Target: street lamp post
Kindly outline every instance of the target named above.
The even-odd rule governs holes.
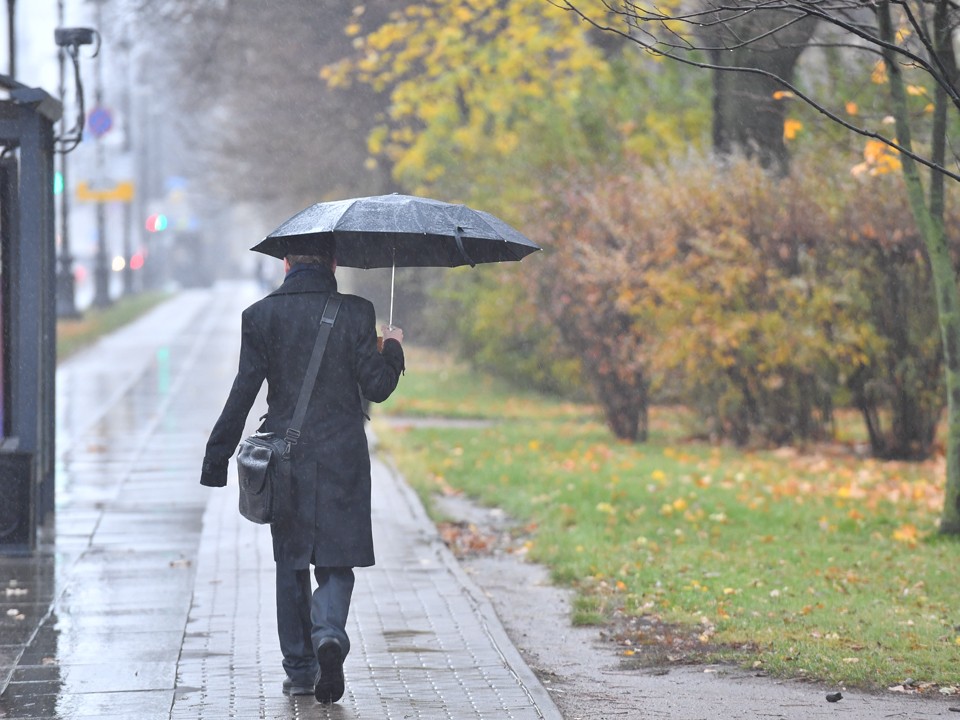
[[[94,292],[93,305],[99,308],[108,307],[111,303],[109,290],[110,270],[108,260],[106,234],[106,208],[104,200],[98,200],[96,209],[97,231],[97,246],[94,264]],[[95,68],[95,105],[98,109],[103,107],[102,66],[102,52],[97,56]],[[105,150],[101,136],[96,139],[96,165],[99,182],[104,179],[105,160],[104,155]],[[102,27],[102,7],[104,0],[90,0],[96,4],[96,23],[98,30]]]
[[[16,45],[15,12],[16,0],[7,0],[8,50],[9,54],[8,65],[8,73],[11,78],[16,79],[16,53],[17,55]]]
[[[60,251],[58,261],[56,296],[56,308],[58,317],[74,318],[79,317],[75,301],[75,279],[73,269],[73,259],[70,249],[69,215],[70,207],[68,176],[68,161],[66,152],[59,152],[62,185],[60,191]],[[67,52],[62,45],[59,49],[59,92],[61,103],[65,105],[66,101],[65,57]],[[64,27],[64,0],[58,0],[59,27]],[[66,136],[66,115],[61,120],[62,135]]]
[[[132,251],[132,198],[124,203],[123,210],[123,253],[124,265],[122,271],[122,281],[123,295],[130,295],[134,293],[133,276],[133,268],[131,267]],[[124,60],[123,105],[122,110],[123,124],[123,152],[128,155],[131,151],[130,86],[130,67],[131,43],[125,38],[118,44],[118,49],[124,53]]]

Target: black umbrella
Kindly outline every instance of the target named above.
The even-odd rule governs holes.
[[[540,248],[514,228],[489,213],[464,206],[409,195],[391,194],[387,195],[318,203],[291,217],[251,249],[278,258],[293,254],[312,254],[332,240],[336,242],[337,265],[356,268],[415,267],[452,267],[504,261],[517,261]],[[391,277],[390,325],[392,325],[394,277]]]

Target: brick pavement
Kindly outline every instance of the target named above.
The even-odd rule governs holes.
[[[240,309],[254,298],[247,286],[226,286],[183,294],[58,370],[58,520],[42,551],[28,563],[0,557],[0,586],[20,577],[32,594],[18,603],[32,613],[30,623],[0,630],[0,661],[16,663],[0,702],[0,718],[15,720],[61,718],[369,718],[560,718],[553,702],[511,644],[486,599],[457,566],[407,485],[381,462],[374,462],[374,520],[378,565],[359,570],[349,626],[353,647],[345,667],[347,688],[341,703],[321,707],[310,697],[287,698],[280,691],[283,675],[275,634],[273,566],[268,529],[245,522],[236,511],[236,479],[225,490],[202,489],[196,481],[205,438],[227,392],[235,368]]]
[[[235,484],[216,494],[208,506],[200,548],[194,596],[178,672],[178,691],[171,718],[220,717],[215,713],[229,709],[230,717],[431,718],[527,718],[558,717],[549,698],[510,643],[481,593],[467,580],[426,519],[418,502],[398,477],[379,461],[374,464],[374,521],[378,565],[357,570],[357,581],[348,629],[353,647],[345,665],[347,688],[339,707],[323,708],[310,697],[287,698],[278,694],[283,675],[275,634],[272,554],[268,529],[253,525],[238,517]]]

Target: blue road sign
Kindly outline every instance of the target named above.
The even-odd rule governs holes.
[[[87,125],[94,137],[99,138],[106,134],[112,127],[112,116],[109,110],[99,106],[92,109],[89,114],[87,120]]]

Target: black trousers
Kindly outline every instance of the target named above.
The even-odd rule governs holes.
[[[308,569],[294,570],[276,567],[276,592],[278,632],[284,669],[289,677],[296,682],[309,685],[314,683],[318,669],[316,650],[321,643],[329,639],[339,642],[345,658],[350,648],[350,641],[345,629],[355,580],[353,569],[349,567],[314,567],[317,589],[312,592]]]

